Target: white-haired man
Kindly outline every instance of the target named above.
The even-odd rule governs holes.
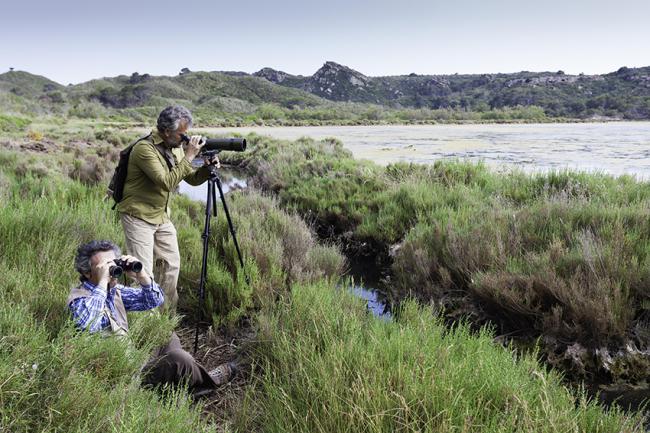
[[[204,137],[197,135],[191,136],[183,149],[183,137],[192,124],[192,114],[184,107],[177,105],[165,108],[159,115],[156,128],[136,143],[130,154],[122,199],[117,205],[125,235],[127,251],[142,260],[144,267],[149,274],[153,275],[154,262],[161,262],[160,272],[155,277],[165,293],[165,309],[175,313],[178,298],[177,285],[180,268],[180,258],[176,230],[170,218],[169,202],[171,194],[183,180],[192,185],[198,185],[208,180],[209,172],[205,166],[195,169],[191,163],[198,156],[205,141]],[[204,161],[208,163],[219,164],[215,156],[215,161]]]

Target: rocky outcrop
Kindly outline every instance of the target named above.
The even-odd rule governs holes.
[[[556,74],[554,75],[546,75],[537,77],[519,78],[510,80],[505,83],[505,87],[512,87],[518,85],[529,85],[533,86],[542,85],[565,84],[570,84],[575,83],[581,78],[578,76],[567,75],[561,74]]]
[[[252,74],[258,77],[264,78],[269,81],[274,83],[279,84],[283,82],[288,78],[293,76],[285,72],[276,70],[268,67],[266,67]]]
[[[328,61],[309,79],[306,90],[324,97],[329,97],[335,99],[348,99],[350,91],[355,92],[363,89],[369,85],[370,79],[359,72],[347,67],[334,62]]]
[[[334,62],[328,61],[311,76],[307,77],[291,75],[285,72],[266,67],[252,74],[277,84],[297,88],[328,99],[338,101],[354,101],[375,102],[374,98],[366,88],[371,85],[374,80],[348,67]]]

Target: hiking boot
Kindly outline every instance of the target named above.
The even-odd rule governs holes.
[[[232,379],[235,375],[238,369],[236,363],[232,362],[228,362],[223,364],[208,372],[210,376],[217,385],[222,385],[226,383]]]

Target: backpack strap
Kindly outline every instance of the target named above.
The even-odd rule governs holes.
[[[163,157],[166,163],[169,170],[171,171],[175,163],[173,156],[169,150],[158,144],[154,144],[154,146]]]

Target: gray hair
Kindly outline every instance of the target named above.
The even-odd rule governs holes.
[[[98,252],[113,251],[117,257],[121,257],[121,249],[115,244],[106,240],[94,240],[87,243],[80,245],[77,250],[77,254],[74,261],[75,269],[79,272],[81,281],[85,280],[84,274],[87,274],[91,272],[91,267],[90,260],[92,256]]]
[[[187,122],[188,127],[191,127],[193,121],[192,116],[189,110],[183,106],[179,105],[165,107],[159,115],[157,122],[157,128],[159,132],[172,131],[176,131],[180,126],[181,121]]]

